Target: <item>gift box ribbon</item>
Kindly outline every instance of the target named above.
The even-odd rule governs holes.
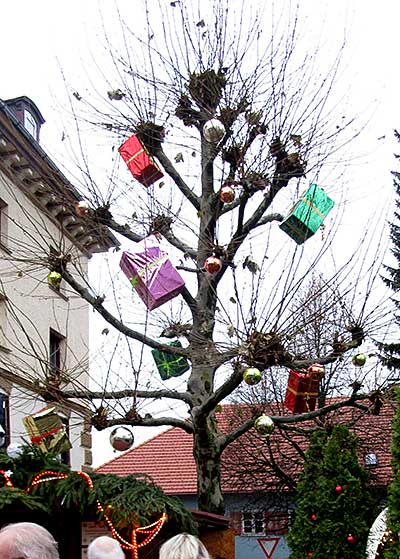
[[[319,210],[313,203],[312,201],[305,197],[303,200],[310,208],[314,212],[322,219],[324,219],[326,216],[321,212]]]
[[[31,437],[31,442],[35,444],[39,444],[46,438],[58,432],[63,429],[63,425],[56,427],[49,431],[40,435]]]
[[[318,392],[299,392],[297,391],[293,388],[289,386],[288,385],[288,390],[297,396],[304,396],[305,399],[309,399],[311,397],[316,397],[318,396]]]
[[[126,164],[128,164],[133,160],[139,155],[144,152],[145,152],[145,149],[143,148],[141,149],[129,158],[126,162]],[[147,151],[146,152],[147,154]]]
[[[139,279],[139,278],[143,278],[146,274],[146,273],[156,266],[167,260],[167,254],[164,254],[155,260],[145,265],[144,267],[137,271],[136,275],[130,279],[131,283],[135,287]]]

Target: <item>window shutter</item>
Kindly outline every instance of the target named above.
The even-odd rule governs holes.
[[[273,535],[282,535],[288,533],[289,529],[289,517],[287,512],[265,512],[265,533]]]
[[[240,535],[242,532],[242,513],[239,511],[233,511],[229,513],[230,521],[230,527],[234,529],[235,535]]]

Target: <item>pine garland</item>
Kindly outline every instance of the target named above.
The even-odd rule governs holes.
[[[193,517],[178,498],[168,496],[145,475],[131,475],[120,477],[113,474],[90,473],[94,490],[90,490],[84,478],[60,463],[56,457],[42,452],[37,446],[25,446],[22,453],[18,458],[13,459],[0,449],[0,470],[12,472],[10,478],[14,487],[1,486],[2,481],[0,476],[0,511],[5,512],[8,506],[44,511],[54,516],[61,508],[76,511],[84,519],[95,519],[102,520],[96,507],[96,500],[100,501],[117,529],[146,525],[166,512],[170,521],[181,531],[196,533]],[[46,470],[69,474],[65,479],[51,481],[37,485],[28,492],[26,491],[35,475]]]

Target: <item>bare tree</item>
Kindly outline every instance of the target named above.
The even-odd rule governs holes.
[[[91,96],[78,88],[70,89],[70,113],[77,130],[82,192],[91,205],[86,221],[96,232],[105,227],[117,234],[126,248],[155,232],[162,237],[187,284],[178,299],[149,314],[129,293],[127,280],[117,274],[119,253],[110,255],[109,261],[94,262],[95,275],[88,277],[74,257],[58,245],[57,266],[71,296],[87,301],[102,319],[106,354],[98,357],[91,370],[92,389],[85,388],[71,370],[56,381],[23,368],[15,376],[47,398],[72,401],[90,408],[94,427],[99,429],[122,424],[137,426],[178,426],[193,436],[193,451],[197,466],[199,509],[219,513],[225,509],[221,489],[221,456],[225,448],[252,428],[255,416],[247,417],[226,434],[219,429],[214,412],[221,402],[241,385],[245,366],[258,366],[269,374],[287,367],[305,367],[316,361],[307,344],[297,344],[297,334],[305,325],[299,309],[293,311],[293,299],[309,273],[329,260],[329,248],[337,222],[320,242],[310,241],[303,250],[277,228],[288,208],[310,181],[324,181],[323,164],[355,135],[352,119],[336,120],[334,89],[342,48],[322,73],[318,71],[318,46],[301,57],[295,48],[298,34],[296,13],[270,21],[262,11],[249,19],[246,3],[234,4],[225,0],[188,5],[178,0],[156,7],[145,2],[147,29],[142,37],[127,27],[120,16],[122,48],[114,48],[104,28],[104,36],[114,73],[103,72],[101,85]],[[118,150],[103,152],[112,162],[109,182],[103,189],[104,177],[85,155],[85,126],[94,126],[113,147],[134,132],[165,173],[163,181],[147,188],[120,178]],[[362,306],[337,316],[337,343],[329,345],[333,327],[323,323],[318,344],[318,359],[323,365],[333,363],[363,342],[373,319]],[[147,347],[190,360],[191,368],[187,376],[159,385]],[[274,424],[283,427],[321,416],[336,408],[356,405],[369,395],[352,392],[349,397],[300,416],[274,414]],[[49,266],[48,249],[40,245],[40,224],[36,224],[37,236],[31,240],[29,257],[21,251],[21,263]],[[203,126],[212,119],[218,119],[225,131],[219,142],[207,141]],[[220,260],[220,270],[209,274],[204,264],[212,254]],[[229,203],[221,201],[221,186],[229,185],[237,197]],[[157,328],[160,336],[182,339],[182,347],[172,346],[156,337]],[[161,401],[159,411],[144,414],[146,401]],[[323,303],[326,314],[339,302],[327,294]],[[332,271],[336,282],[345,282],[343,270]],[[174,407],[183,404],[186,420],[176,415]],[[103,369],[100,377],[95,365]],[[339,186],[333,193],[340,197]]]

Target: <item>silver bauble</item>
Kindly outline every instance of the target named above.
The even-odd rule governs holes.
[[[129,428],[123,426],[119,426],[114,429],[110,434],[110,443],[112,447],[116,450],[121,452],[129,449],[133,446],[134,438],[133,434]]]
[[[213,143],[218,143],[222,139],[225,134],[225,128],[223,124],[217,119],[211,119],[204,124],[203,129],[203,133],[204,137],[208,142]]]
[[[274,429],[274,423],[272,419],[268,416],[264,414],[263,414],[255,420],[254,427],[254,428],[258,434],[262,437],[267,437],[271,434]]]

